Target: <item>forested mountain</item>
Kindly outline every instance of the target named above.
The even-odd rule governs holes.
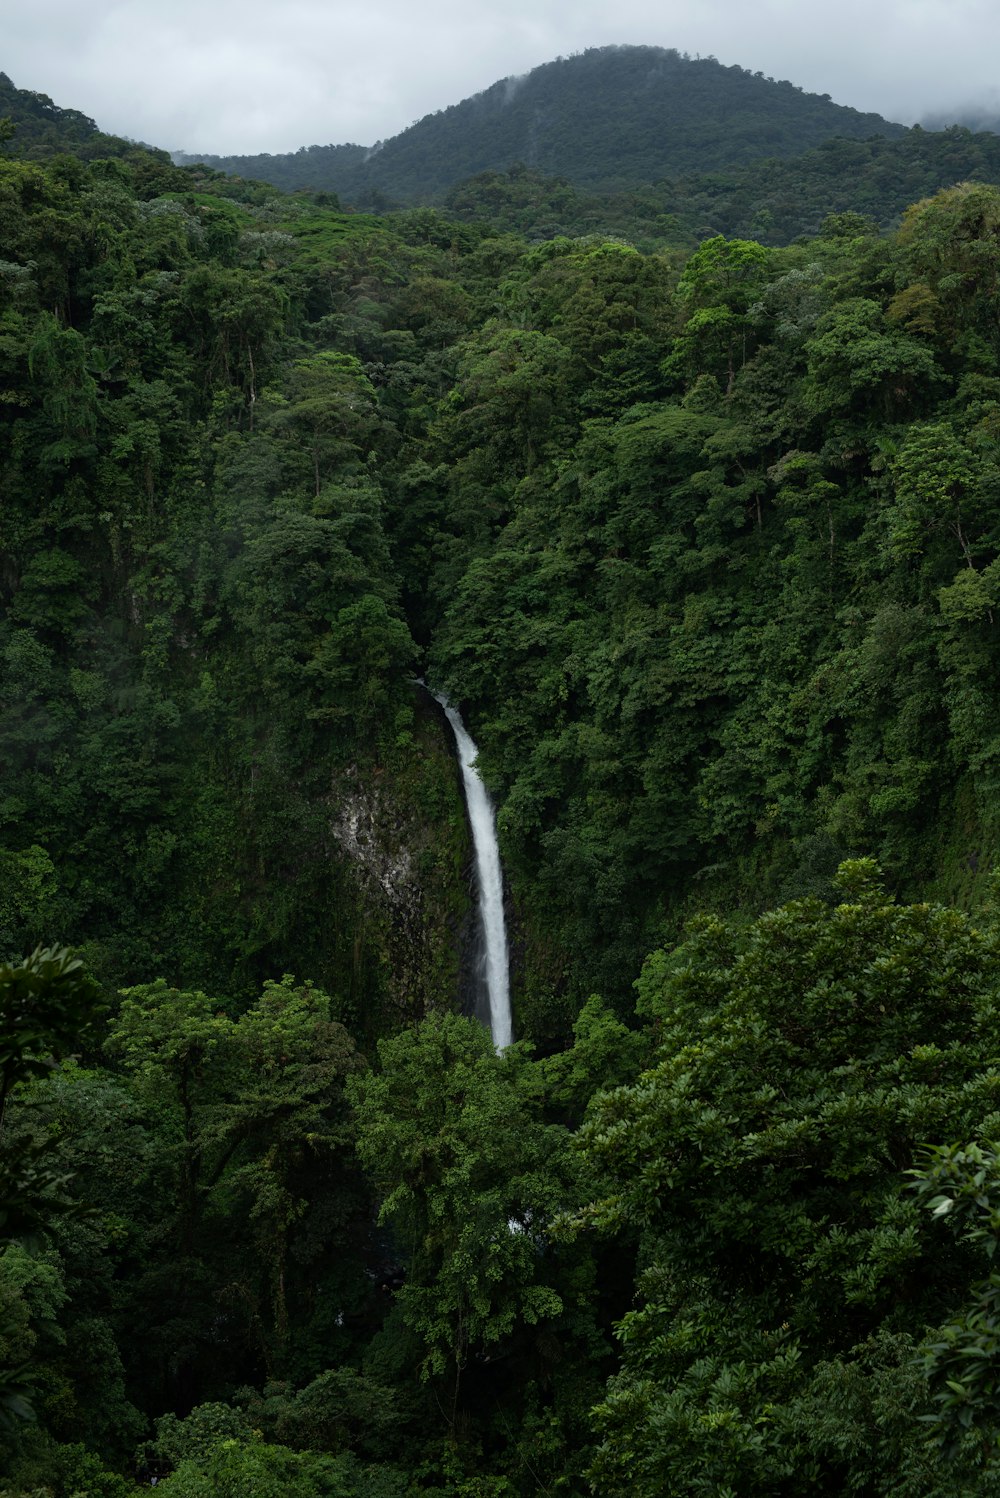
[[[1000,182],[1000,137],[955,126],[941,131],[910,130],[709,59],[690,59],[656,48],[605,48],[544,66],[419,123],[380,146],[310,146],[288,156],[177,158],[183,162],[292,191],[336,192],[348,203],[385,208],[410,201],[436,204],[458,218],[488,222],[536,239],[596,232],[618,234],[646,248],[696,244],[710,235],[745,236],[776,246],[817,232],[827,215],[847,211],[859,212],[881,227],[895,227],[908,204],[959,181]],[[41,95],[17,89],[1,75],[0,110],[16,127],[7,154],[39,160],[64,151],[85,159],[112,155],[167,160],[165,153],[102,134],[92,120]],[[605,98],[604,110],[592,108],[593,98]]]
[[[1000,1482],[1000,1313],[994,1264],[1000,1218],[1000,934],[995,905],[1000,771],[1000,188],[967,181],[914,203],[888,236],[851,210],[784,248],[721,235],[647,252],[598,232],[530,243],[502,224],[419,207],[378,218],[170,163],[138,148],[88,161],[52,145],[17,160],[0,157],[0,1128],[0,1496],[126,1498],[156,1482],[171,1498],[518,1498],[522,1495],[874,1494],[882,1498],[989,1498]],[[468,837],[451,743],[419,675],[462,705],[495,798],[508,888],[517,1043],[501,1054],[462,1009],[462,935],[470,920]],[[517,172],[479,186],[535,191]]]
[[[351,202],[375,203],[379,196],[401,203],[425,202],[472,175],[521,163],[544,174],[556,174],[581,187],[615,190],[772,157],[789,157],[831,138],[860,139],[903,135],[904,127],[743,69],[657,47],[600,47],[537,67],[523,77],[502,79],[482,93],[419,121],[408,129],[364,153],[356,146],[313,146],[288,156],[195,157],[222,171],[270,181],[286,189],[333,190]]]
[[[47,95],[17,88],[6,74],[0,72],[0,119],[7,119],[15,130],[6,147],[7,154],[23,159],[44,159],[56,153],[68,152],[83,159],[135,154],[137,143],[103,133],[94,121],[78,110],[58,107]],[[143,146],[141,150],[164,161],[169,160],[168,153]]]
[[[480,218],[534,238],[613,232],[646,247],[695,243],[718,232],[778,246],[817,232],[828,214],[859,212],[881,227],[895,227],[908,204],[962,180],[1000,182],[1000,137],[985,131],[975,136],[959,124],[939,131],[905,128],[711,59],[691,59],[659,48],[600,48],[535,69],[523,79],[505,79],[484,93],[423,120],[376,148],[313,145],[287,156],[178,158],[289,190],[334,191],[347,203],[380,208],[414,202],[435,203],[463,219]]]

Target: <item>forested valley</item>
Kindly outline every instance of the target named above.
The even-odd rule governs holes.
[[[964,181],[912,203],[893,233],[846,209],[786,246],[718,235],[640,248],[608,231],[525,240],[506,219],[417,207],[380,215],[341,211],[331,197],[236,180],[94,132],[48,107],[25,153],[12,132],[0,160],[0,1443],[1,1498],[126,1498],[153,1485],[172,1498],[516,1498],[523,1494],[866,1494],[934,1498],[1000,1493],[1000,921],[995,902],[1000,780],[1000,187]],[[447,728],[421,678],[462,706],[495,800],[508,894],[516,1043],[501,1053],[463,1007],[472,910],[466,812]]]

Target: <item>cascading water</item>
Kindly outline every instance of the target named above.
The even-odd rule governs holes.
[[[432,693],[445,714],[454,734],[463,781],[475,855],[485,978],[489,1005],[490,1030],[496,1050],[504,1050],[513,1041],[509,987],[509,965],[503,899],[503,886],[493,807],[485,786],[475,767],[477,747],[467,732],[457,711],[442,694]]]

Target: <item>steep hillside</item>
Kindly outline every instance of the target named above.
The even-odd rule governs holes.
[[[833,103],[828,97],[807,94],[789,82],[781,82],[709,59],[693,59],[663,48],[624,46],[594,49],[535,68],[523,78],[504,78],[482,93],[424,119],[359,159],[359,147],[313,147],[288,156],[200,157],[218,169],[265,179],[283,187],[305,186],[335,191],[354,201],[376,193],[405,203],[426,200],[473,174],[522,162],[542,172],[562,174],[576,184],[600,187],[630,185],[772,157],[791,156],[832,137],[863,138],[904,134],[904,127]]]

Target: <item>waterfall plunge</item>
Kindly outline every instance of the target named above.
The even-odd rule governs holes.
[[[463,780],[475,855],[486,986],[488,994],[491,1036],[497,1050],[504,1050],[512,1041],[512,1022],[510,1002],[508,953],[503,902],[503,885],[493,808],[487,790],[475,767],[477,748],[463,725],[460,715],[442,694],[434,693],[454,733]]]

